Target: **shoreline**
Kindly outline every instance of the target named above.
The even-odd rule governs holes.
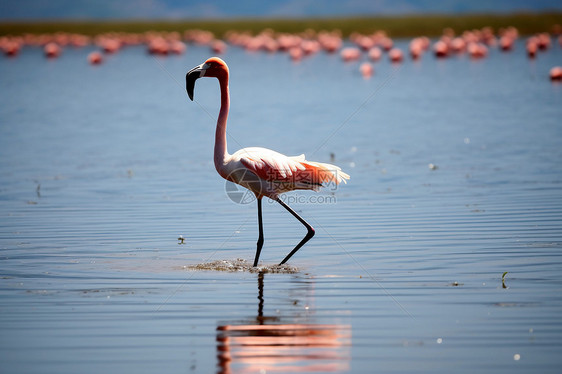
[[[320,18],[299,18],[295,19],[271,18],[251,18],[195,20],[60,20],[38,21],[13,21],[0,23],[0,35],[15,35],[66,32],[94,35],[110,32],[140,33],[148,31],[175,31],[182,32],[189,29],[200,29],[212,32],[215,36],[222,37],[229,31],[247,32],[256,34],[266,29],[281,33],[301,33],[308,30],[319,31],[339,30],[344,38],[355,32],[367,34],[380,30],[395,38],[421,36],[435,37],[442,34],[444,29],[452,29],[456,34],[467,30],[491,27],[494,31],[511,26],[516,27],[521,35],[529,35],[541,32],[562,32],[562,12],[543,13],[483,14],[444,15],[437,14],[364,17]]]

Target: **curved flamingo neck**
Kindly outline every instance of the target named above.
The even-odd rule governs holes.
[[[229,155],[227,149],[226,129],[227,125],[227,119],[229,110],[230,102],[228,80],[228,75],[218,77],[221,95],[221,105],[218,117],[215,136],[214,159],[215,166],[218,172],[222,175],[221,171]]]

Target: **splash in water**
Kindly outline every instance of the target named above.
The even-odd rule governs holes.
[[[300,272],[299,268],[285,264],[281,265],[273,264],[275,265],[268,265],[252,266],[252,264],[243,259],[238,259],[234,260],[219,260],[207,263],[203,263],[194,265],[184,266],[183,269],[194,270],[219,271],[230,272],[239,272],[262,273],[281,273],[292,274]]]

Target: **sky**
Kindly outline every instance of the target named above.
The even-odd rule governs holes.
[[[0,0],[0,20],[90,19],[205,19],[253,17],[251,18],[267,17],[274,18],[354,16],[359,15],[386,15],[440,13],[456,14],[469,13],[507,13],[527,11],[536,12],[551,10],[562,11],[562,1],[558,0],[346,0],[182,0]]]

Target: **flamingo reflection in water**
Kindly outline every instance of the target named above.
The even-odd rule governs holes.
[[[264,316],[263,310],[264,302],[263,293],[264,273],[259,273],[258,278],[259,300],[258,313],[257,317],[246,321],[236,321],[231,324],[222,324],[217,327],[217,346],[218,374],[239,373],[261,373],[320,372],[324,373],[333,372],[349,372],[351,337],[351,326],[342,324],[283,323],[282,318],[275,316]]]

